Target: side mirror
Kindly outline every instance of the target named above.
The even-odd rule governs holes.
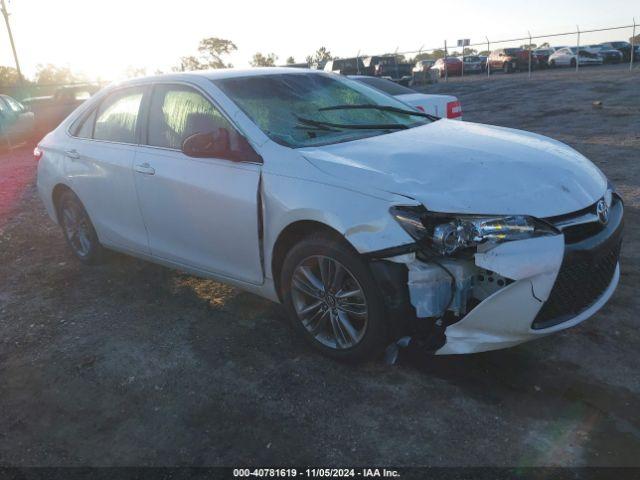
[[[182,148],[182,152],[187,156],[203,158],[209,157],[224,158],[229,158],[229,154],[231,153],[229,133],[226,128],[220,128],[207,133],[196,133],[188,137],[183,141]]]
[[[252,147],[246,139],[234,130],[231,134],[227,128],[219,128],[207,133],[196,133],[188,137],[183,141],[181,151],[188,156],[198,158],[217,158],[241,162],[262,163],[262,158]]]

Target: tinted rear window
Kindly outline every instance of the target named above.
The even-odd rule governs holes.
[[[397,95],[417,93],[411,89],[398,84],[391,81],[379,78],[369,77],[364,77],[362,78],[355,78],[355,80],[377,89],[381,91],[390,95]]]

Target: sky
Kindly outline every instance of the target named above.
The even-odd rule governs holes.
[[[392,1],[318,0],[283,0],[261,1],[235,0],[187,0],[173,1],[151,0],[6,0],[22,70],[27,77],[33,77],[38,63],[49,63],[69,67],[74,71],[108,80],[120,78],[129,67],[146,68],[149,73],[159,70],[170,71],[181,56],[196,54],[199,39],[212,36],[233,40],[239,50],[227,59],[237,67],[247,67],[254,52],[275,53],[283,64],[289,55],[300,61],[323,45],[335,55],[343,57],[365,54],[411,51],[440,47],[446,39],[449,45],[464,37],[474,42],[522,37],[530,31],[532,35],[571,31],[606,27],[632,24],[634,16],[640,24],[640,0],[547,0],[529,1],[511,0],[459,1],[404,0],[401,5]],[[631,29],[582,35],[581,45],[611,40],[629,40]],[[14,66],[5,27],[0,23],[0,65]],[[576,45],[575,36],[550,39],[552,45]]]

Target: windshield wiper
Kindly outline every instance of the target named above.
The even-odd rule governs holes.
[[[300,123],[294,126],[295,130],[296,129],[320,131],[335,132],[339,132],[342,130],[340,129],[318,124],[317,125]]]
[[[305,124],[317,127],[319,126],[339,129],[368,130],[395,130],[408,129],[409,127],[405,125],[396,123],[386,124],[341,124],[308,119],[301,117],[297,117],[298,121]]]
[[[435,116],[424,112],[408,110],[392,106],[368,104],[345,104],[343,105],[338,105],[319,108],[319,111],[341,110],[354,109],[371,109],[395,113],[421,117],[434,121],[440,120],[440,117]]]

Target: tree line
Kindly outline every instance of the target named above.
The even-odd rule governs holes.
[[[177,64],[171,70],[175,72],[179,72],[212,69],[229,68],[234,67],[226,58],[238,49],[236,45],[232,40],[215,37],[209,37],[200,40],[196,54],[180,57]],[[59,67],[52,64],[38,64],[33,80],[22,78],[22,85],[26,86],[49,85],[61,85],[90,81],[85,75],[73,71],[68,67]],[[311,54],[306,56],[303,63],[310,67],[323,66],[327,61],[337,58],[323,45]],[[279,58],[275,53],[268,53],[256,52],[249,62],[252,67],[266,67],[275,66]],[[14,67],[0,66],[0,87],[11,87],[19,84],[18,72]],[[420,52],[412,57],[398,55],[400,60],[412,63],[422,60],[436,60],[445,56],[445,49],[438,49],[428,52]],[[475,55],[490,55],[490,50],[478,50],[466,47],[461,52],[456,50],[447,53],[448,56]],[[147,75],[147,69],[129,66],[125,71],[125,77],[132,77]],[[519,47],[527,49],[550,47],[549,42],[539,45],[533,44]],[[298,63],[293,56],[288,56],[285,61],[286,66]],[[635,45],[640,44],[640,34],[631,40]],[[160,69],[154,73],[163,73]]]

